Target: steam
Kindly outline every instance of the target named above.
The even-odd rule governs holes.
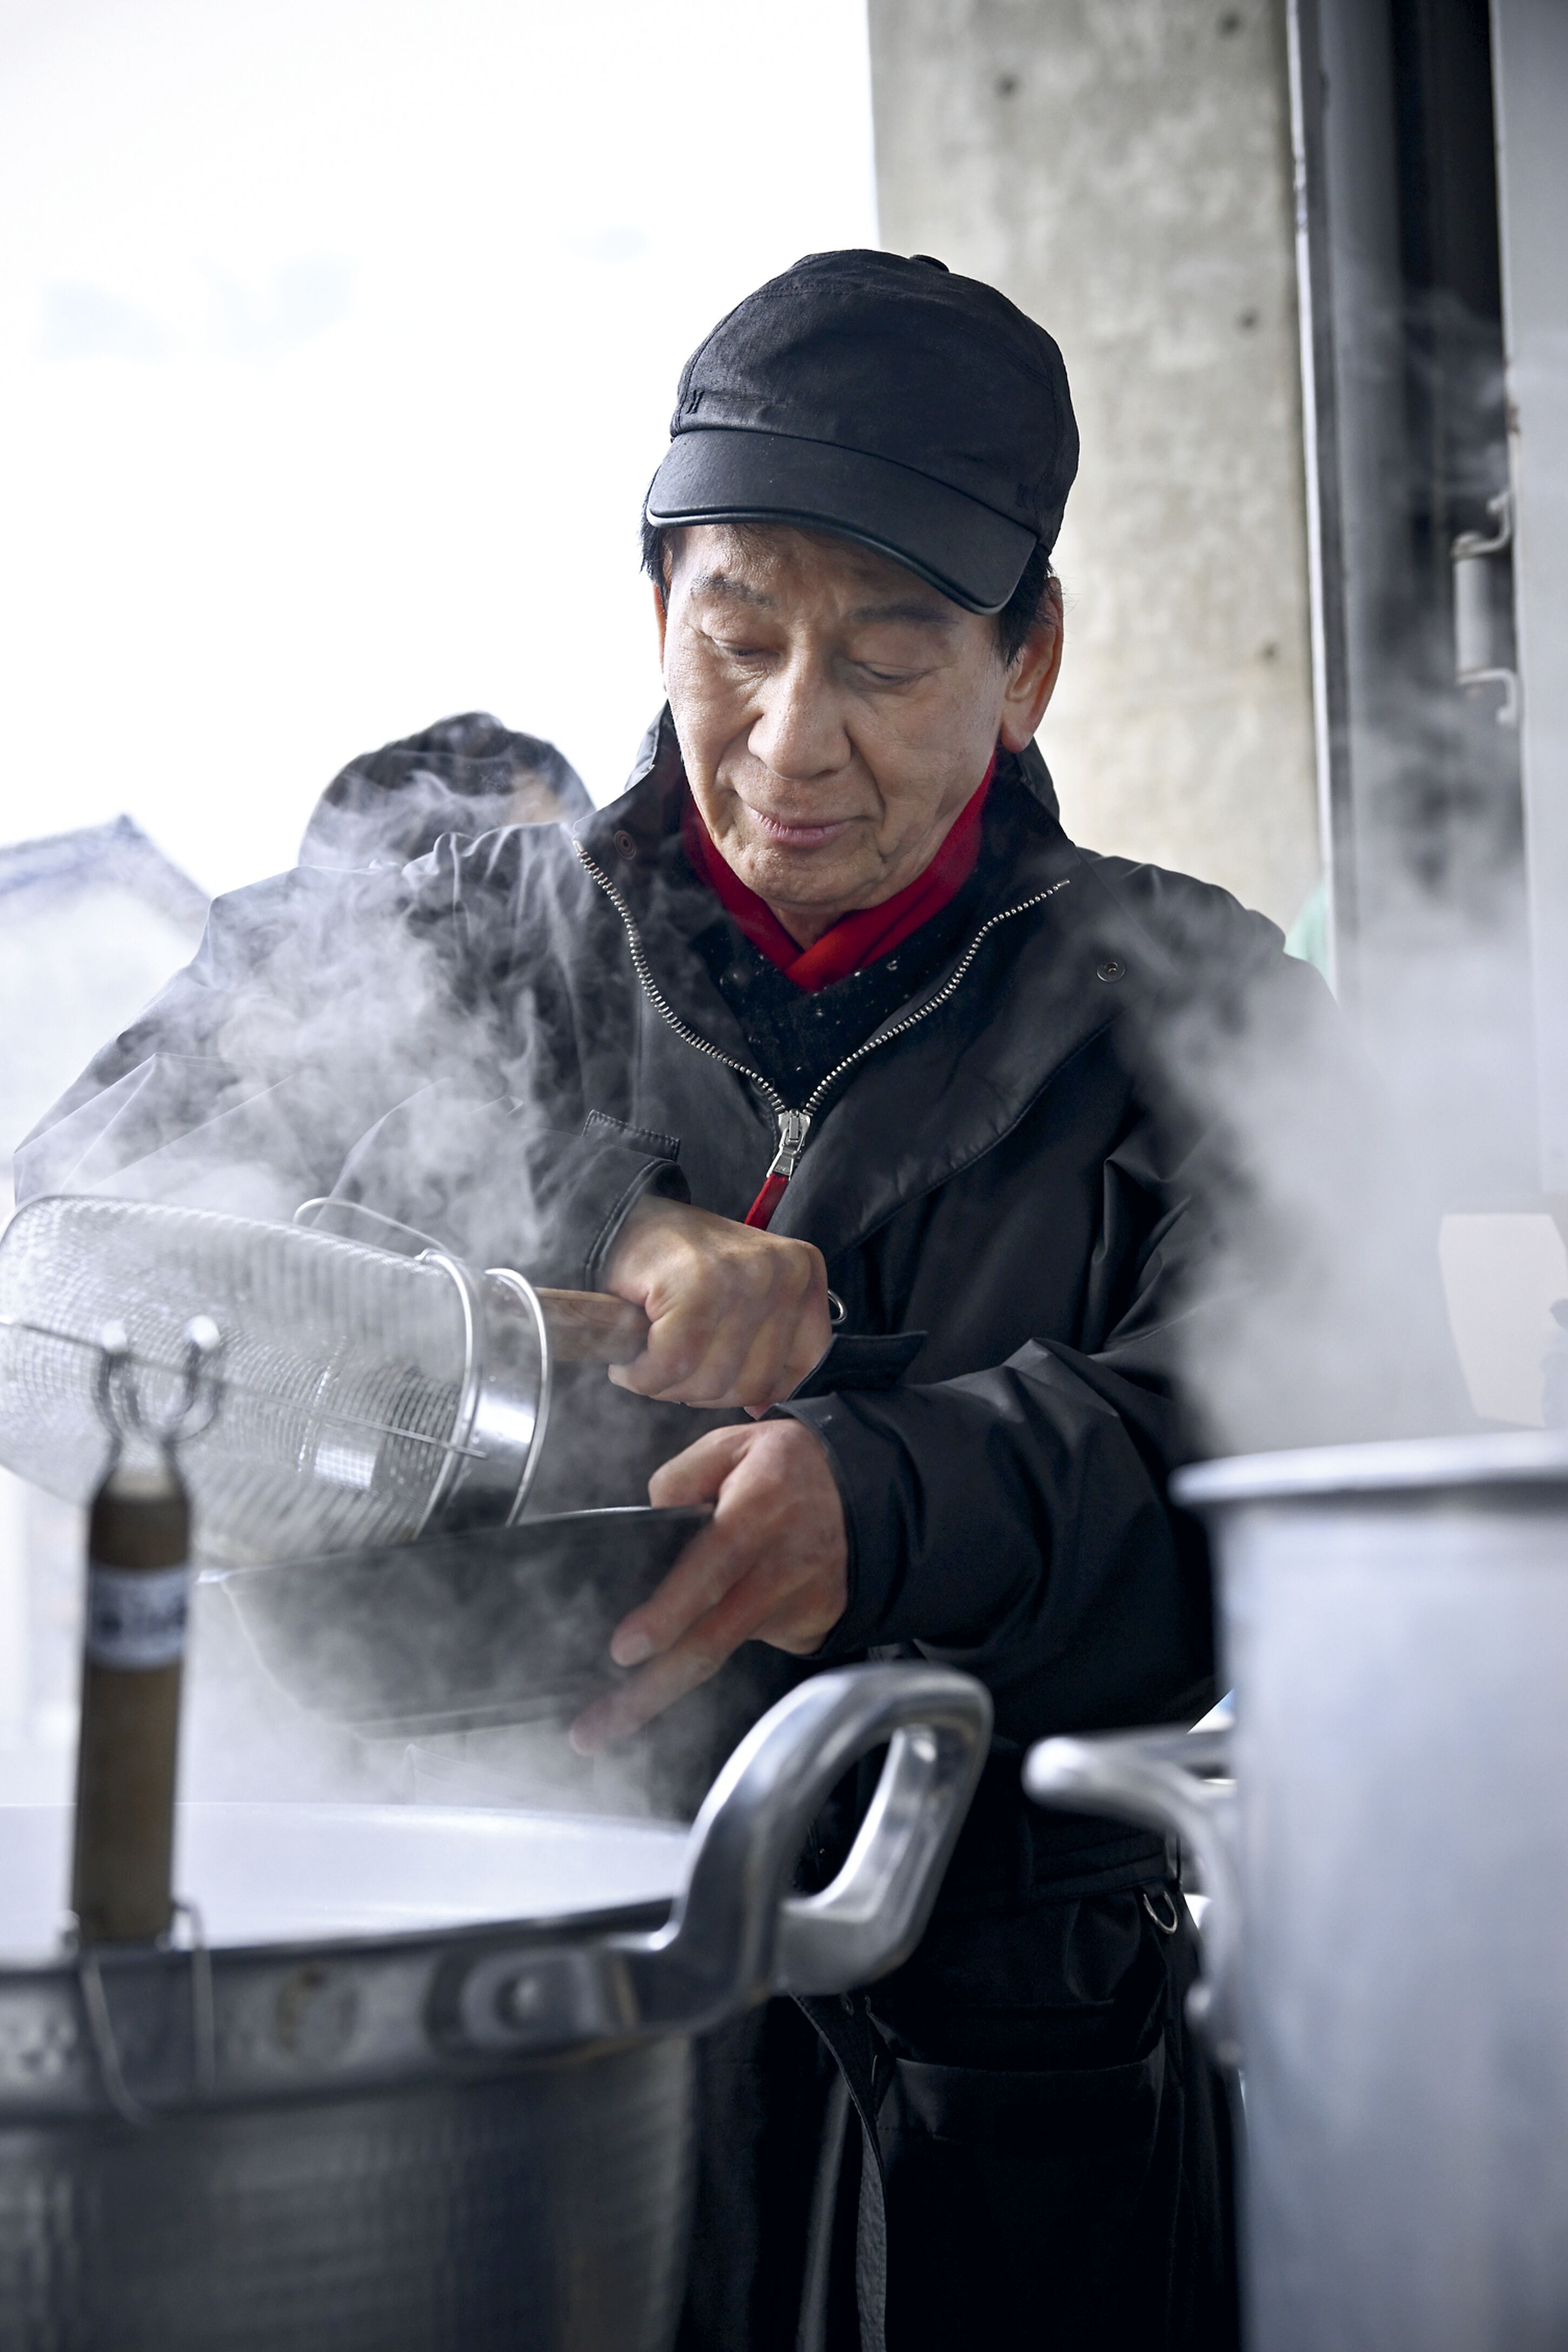
[[[1454,790],[1495,751],[1489,714],[1415,688],[1384,726],[1380,854],[1379,961],[1364,962],[1361,1047],[1313,975],[1262,940],[1251,969],[1234,965],[1235,917],[1184,942],[1184,982],[1137,1034],[1144,1077],[1184,1137],[1197,1242],[1177,1331],[1197,1453],[1238,1451],[1461,1428],[1471,1420],[1444,1310],[1436,1250],[1440,1211],[1489,1192],[1521,1161],[1517,856],[1508,824]],[[324,871],[329,857],[365,854],[374,811],[345,793],[307,838],[318,861],[216,906],[192,979],[102,1053],[59,1117],[19,1157],[26,1190],[115,1192],[285,1222],[304,1200],[336,1191],[436,1236],[472,1263],[535,1268],[549,1250],[551,1217],[519,1141],[542,1126],[574,1135],[588,1109],[579,1069],[550,1063],[552,970],[519,938],[503,968],[465,977],[452,910],[450,841],[425,859],[415,920],[395,860],[405,832],[451,816],[448,788],[416,766],[406,780],[384,864]],[[191,1796],[406,1798],[642,1813],[689,1811],[758,1695],[734,1682],[700,1693],[619,1757],[578,1759],[563,1738],[565,1716],[495,1729],[368,1740],[300,1708],[267,1671],[220,1586],[200,1591],[191,1659],[183,1786]],[[710,1424],[702,1415],[641,1403],[585,1368],[563,1374],[535,1509],[645,1500],[647,1469]],[[592,994],[578,1007],[584,1056],[612,1022],[607,978],[601,1020]],[[519,836],[497,834],[466,854],[481,861],[517,856]],[[64,1639],[57,1694],[61,1709],[74,1693],[74,1644]],[[493,989],[509,1002],[504,1029],[476,998]],[[351,1644],[334,1663],[345,1688],[356,1671]],[[62,1589],[76,1590],[75,1557],[60,1564]]]
[[[339,773],[316,806],[300,848],[300,865],[350,870],[404,865],[427,854],[445,834],[479,835],[512,824],[574,823],[590,813],[593,805],[581,778],[555,745],[541,739],[510,731],[488,714],[474,713],[445,720],[416,737],[353,761]]]
[[[25,1191],[89,1191],[286,1221],[303,1200],[332,1191],[352,1151],[375,1135],[381,1181],[397,1195],[387,1210],[437,1231],[466,1204],[464,1243],[507,1236],[514,1252],[534,1246],[539,1220],[496,1165],[495,1143],[527,1071],[505,1066],[458,1003],[435,931],[408,925],[395,872],[345,876],[301,869],[216,903],[191,981],[179,980],[92,1065],[72,1108],[16,1155]]]
[[[1414,1123],[1397,1117],[1392,1090],[1357,1048],[1312,974],[1303,969],[1244,998],[1227,1024],[1192,1006],[1176,1013],[1160,1038],[1199,1135],[1191,1172],[1202,1201],[1198,1264],[1178,1339],[1194,1419],[1194,1451],[1206,1455],[1456,1431],[1470,1418],[1444,1307],[1437,1253],[1441,1192]]]
[[[511,818],[528,793],[569,796],[575,776],[552,747],[500,731],[503,744],[454,791],[413,761],[387,810],[373,799],[329,801],[323,825],[343,816],[364,855],[378,825],[381,863],[351,874],[310,865],[214,905],[195,965],[99,1055],[56,1116],[17,1153],[18,1191],[111,1193],[285,1223],[303,1201],[338,1191],[429,1233],[474,1264],[535,1268],[550,1226],[517,1139],[542,1123],[579,1133],[586,1108],[575,1075],[548,1066],[531,991],[550,982],[520,966],[505,1031],[474,1013],[441,912],[450,901],[451,842],[425,862],[420,887],[431,914],[411,919],[398,862],[410,835],[459,813],[466,834],[499,792]],[[607,1759],[576,1757],[563,1735],[574,1706],[505,1730],[365,1738],[297,1705],[257,1655],[222,1585],[199,1587],[188,1665],[182,1788],[185,1796],[509,1802],[637,1815],[694,1811],[729,1735],[700,1693],[663,1729],[656,1756],[644,1742]],[[82,1513],[28,1493],[19,1564],[0,1594],[9,1614],[29,1614],[26,1748],[9,1778],[15,1794],[68,1797],[77,1679]],[[539,1510],[645,1500],[651,1463],[690,1441],[701,1417],[638,1403],[587,1369],[561,1374]],[[343,1693],[352,1692],[357,1662],[346,1641],[335,1663]],[[571,1610],[563,1602],[555,1634],[569,1636]],[[324,1631],[300,1634],[302,1643],[343,1639]]]
[[[1376,362],[1403,381],[1428,438],[1405,480],[1374,484],[1386,543],[1381,645],[1363,644],[1352,719],[1355,803],[1340,852],[1354,903],[1342,906],[1342,1020],[1311,1004],[1311,988],[1266,983],[1239,994],[1219,1022],[1178,1010],[1164,1039],[1179,1089],[1226,1167],[1209,1284],[1194,1300],[1183,1348],[1206,1453],[1474,1429],[1477,1412],[1541,1423],[1552,1264],[1564,1263],[1539,1184],[1533,1116],[1529,934],[1515,732],[1500,724],[1496,686],[1459,692],[1444,575],[1449,541],[1462,528],[1489,529],[1489,504],[1506,483],[1505,384],[1497,328],[1442,292],[1417,296]],[[1513,658],[1500,580],[1489,583],[1499,658]],[[1482,1370],[1500,1348],[1512,1355],[1506,1379]],[[1540,1231],[1525,1241],[1518,1213],[1531,1211]],[[1407,549],[1426,546],[1426,572]]]

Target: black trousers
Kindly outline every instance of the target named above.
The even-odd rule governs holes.
[[[1231,2145],[1226,2095],[1185,2024],[1183,1997],[1195,1972],[1195,1936],[1171,1890],[1152,1887],[1034,1905],[992,1916],[940,1912],[914,1959],[870,1992],[871,2016],[896,2063],[878,2118],[886,2187],[887,2352],[931,2352],[968,2346],[1105,2352],[1124,2343],[1156,2352],[1230,2352],[1237,2341]],[[689,2279],[679,2352],[796,2352],[812,2198],[836,2063],[801,2011],[775,2003],[708,2040],[700,2053],[699,2167]],[[836,2352],[858,2346],[855,2248],[862,2150],[854,2119],[839,2183],[824,2346]]]

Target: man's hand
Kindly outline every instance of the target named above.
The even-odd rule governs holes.
[[[760,1231],[665,1198],[644,1198],[629,1214],[606,1268],[605,1287],[643,1307],[651,1326],[647,1347],[634,1363],[611,1369],[609,1379],[640,1395],[697,1406],[742,1406],[759,1413],[788,1395],[823,1357],[831,1338],[825,1262],[814,1245]]]
[[[713,1430],[658,1470],[649,1483],[650,1500],[660,1507],[716,1499],[715,1513],[650,1599],[621,1622],[611,1642],[611,1656],[621,1667],[642,1665],[643,1671],[583,1712],[571,1730],[573,1746],[589,1754],[623,1739],[706,1679],[745,1641],[757,1638],[795,1655],[815,1651],[842,1615],[847,1601],[847,1544],[842,1506],[825,1447],[812,1429],[784,1418],[755,1427]]]

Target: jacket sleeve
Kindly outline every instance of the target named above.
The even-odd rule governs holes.
[[[851,1547],[849,1606],[828,1643],[834,1654],[904,1643],[974,1673],[991,1688],[1004,1741],[1203,1712],[1212,1673],[1212,1611],[1205,1546],[1197,1527],[1173,1513],[1165,1492],[1172,1468],[1202,1449],[1183,1394],[1186,1327],[1214,1237],[1213,1136],[1173,1104],[1157,1107],[1129,1074],[1121,1111],[1092,1178],[1099,1213],[1071,1325],[1023,1327],[1001,1318],[992,1362],[897,1387],[785,1404],[825,1443],[840,1490]],[[1029,1187],[1032,1163],[1020,1150],[1003,1183]],[[1055,1197],[1047,1183],[1039,1214],[1049,1219]]]
[[[1202,1538],[1173,1517],[1163,1496],[1168,1459],[1179,1451],[1175,1409],[1155,1391],[1055,1342],[1032,1341],[997,1368],[931,1386],[837,1395],[783,1408],[816,1429],[827,1449],[845,1505],[853,1559],[849,1606],[826,1647],[833,1655],[902,1643],[980,1675],[997,1699],[997,1731],[1010,1738],[1172,1716],[1186,1693],[1199,1710],[1211,1668],[1210,1601]]]
[[[1316,976],[1277,954],[1251,974],[1246,1016],[1205,1009],[1200,1052],[1188,1003],[1179,1030],[1154,1024],[1131,1054],[1131,1116],[1102,1171],[1101,1295],[1071,1333],[1040,1332],[992,1366],[936,1382],[787,1404],[826,1444],[844,1501],[852,1554],[850,1601],[831,1651],[906,1643],[978,1673],[996,1696],[999,1730],[1013,1738],[1177,1717],[1204,1704],[1212,1666],[1212,1611],[1203,1533],[1167,1501],[1171,1471],[1196,1456],[1463,1427],[1467,1416],[1437,1282],[1435,1225],[1379,1093]]]
[[[20,1146],[15,1163],[18,1202],[49,1192],[108,1192],[281,1222],[313,1196],[358,1200],[485,1264],[504,1264],[559,1286],[596,1286],[614,1238],[633,1202],[650,1188],[682,1195],[675,1141],[586,1118],[574,1086],[574,1038],[548,1036],[552,990],[535,988],[536,1048],[557,1066],[555,1125],[520,1116],[484,1021],[454,986],[447,932],[419,919],[421,896],[449,887],[445,875],[414,868],[364,875],[299,869],[215,902],[198,953],[126,1032],[110,1043]]]

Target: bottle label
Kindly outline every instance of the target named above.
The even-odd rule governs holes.
[[[146,1670],[178,1663],[184,1652],[191,1570],[184,1564],[159,1570],[124,1570],[89,1561],[85,1654],[92,1664],[120,1670]]]

